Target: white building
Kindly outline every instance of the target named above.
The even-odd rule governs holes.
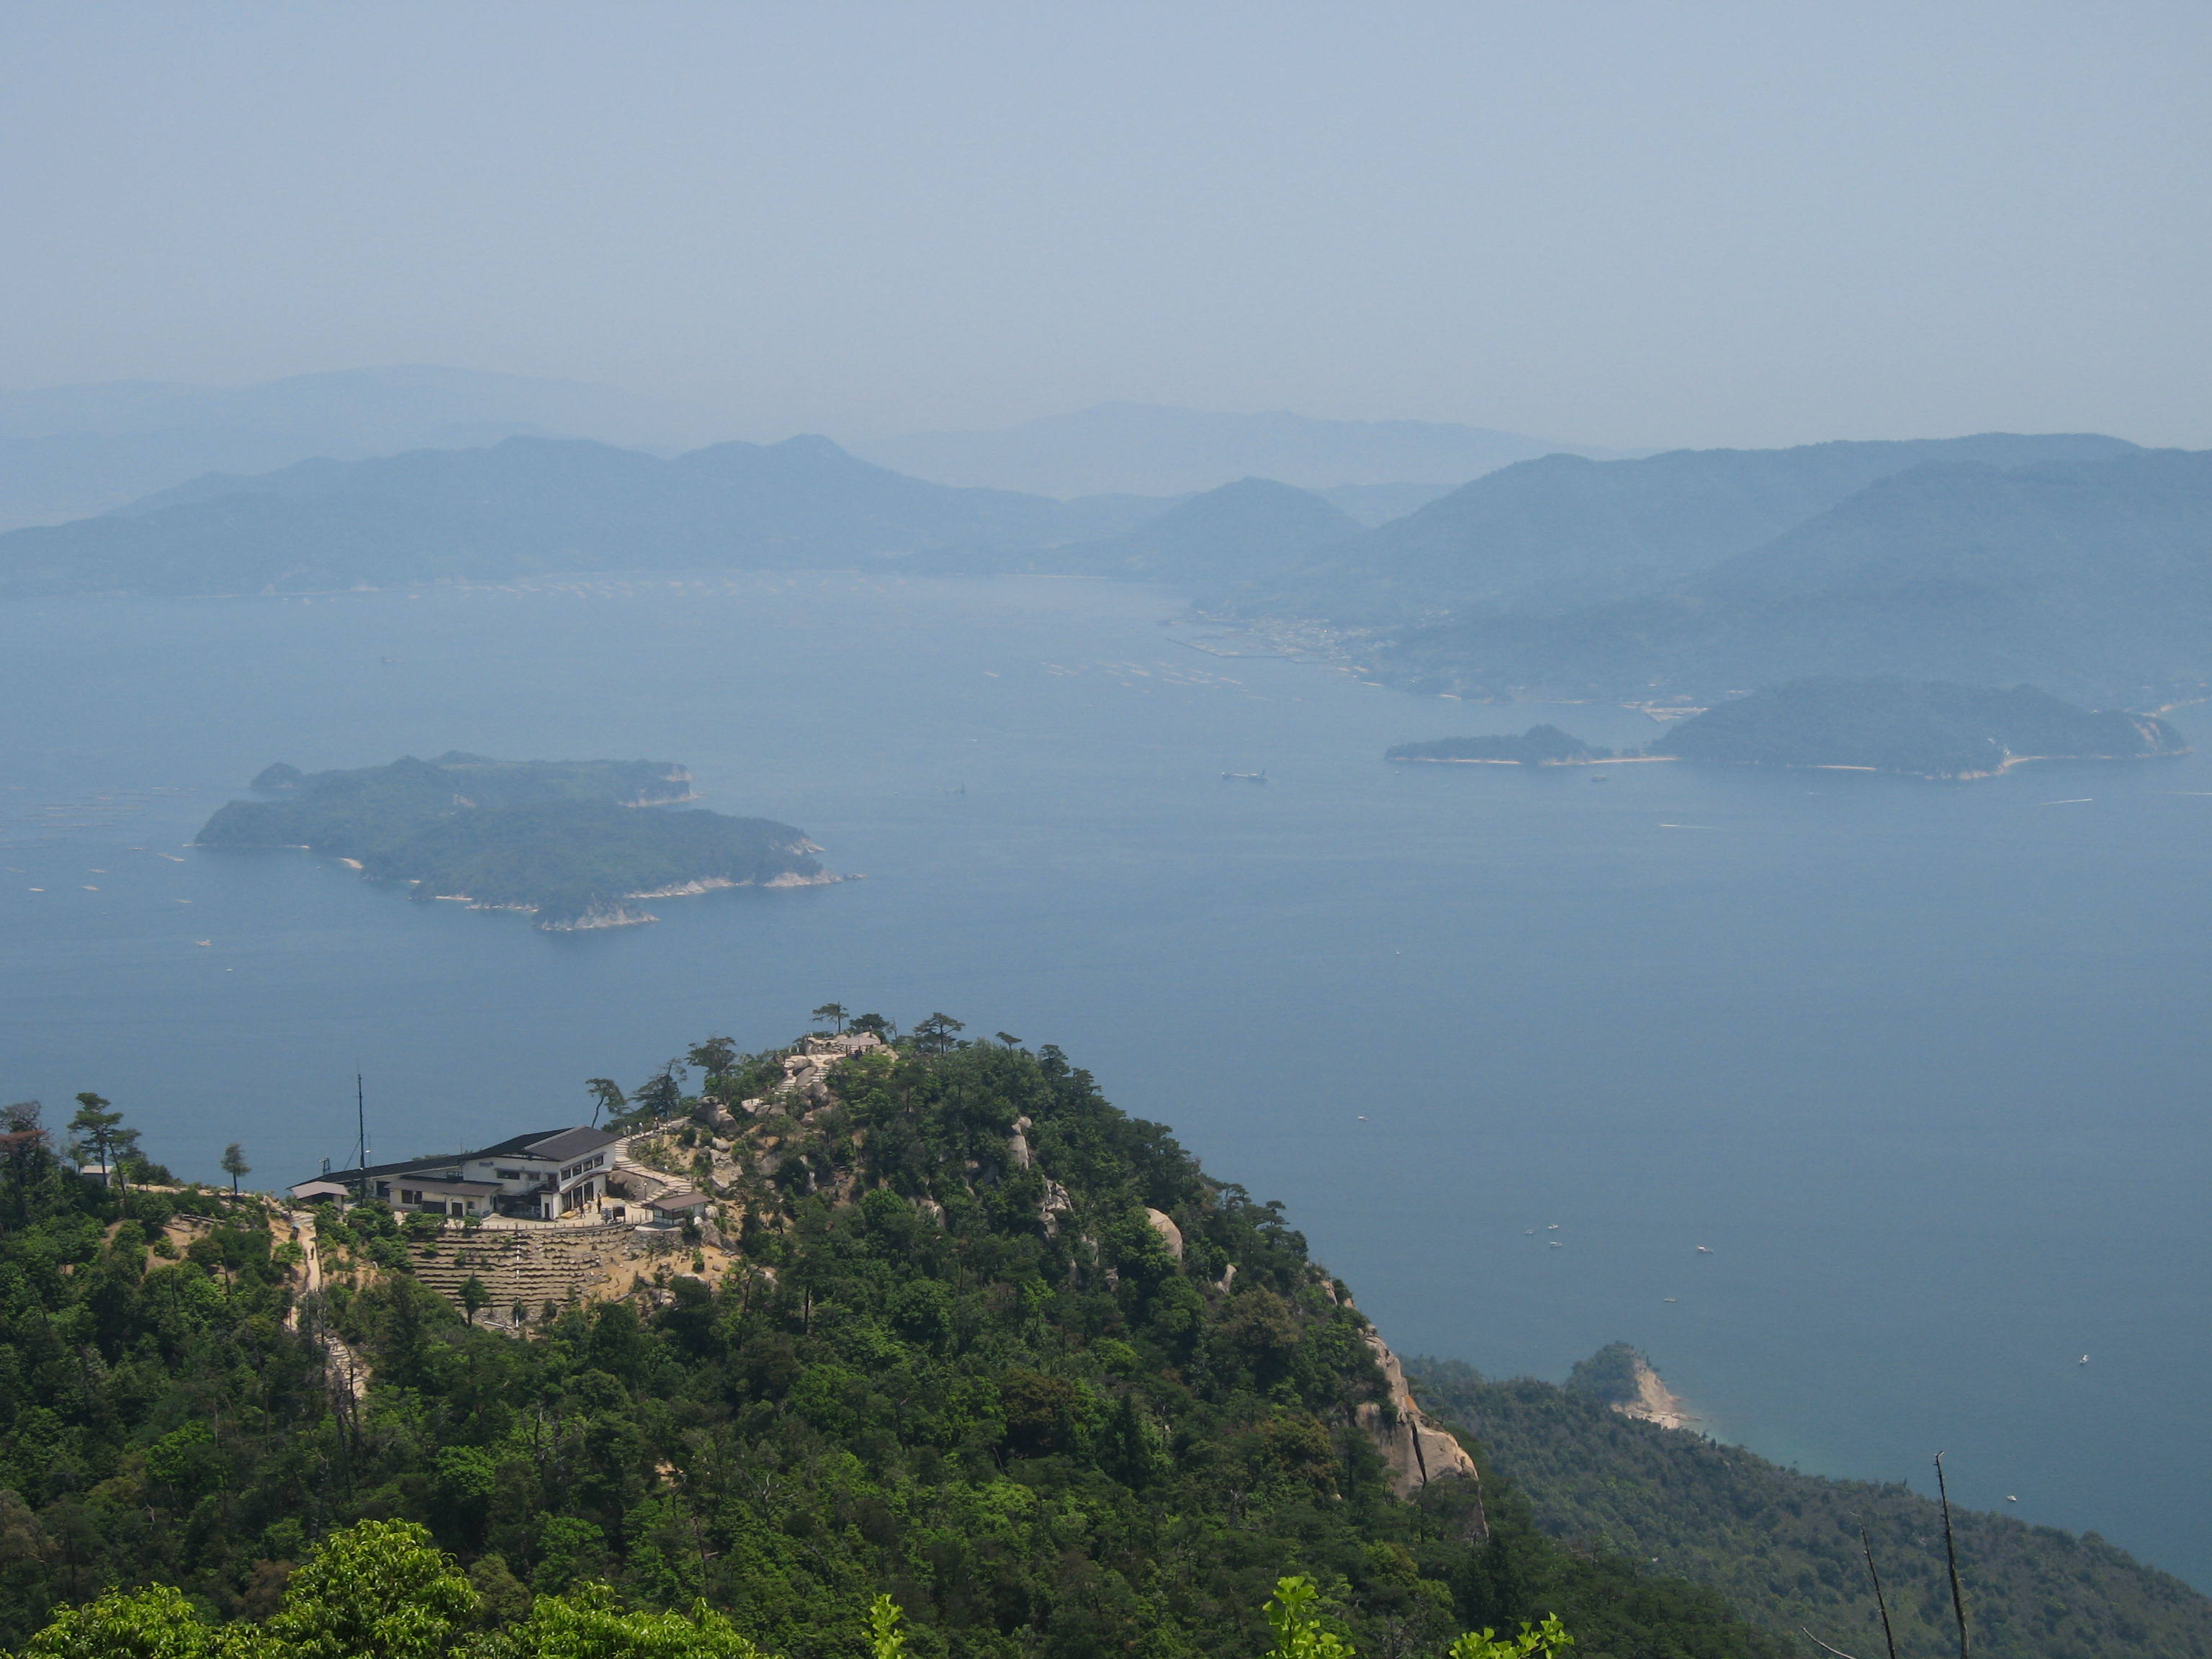
[[[598,1128],[572,1127],[520,1135],[485,1149],[324,1174],[291,1188],[292,1196],[302,1200],[330,1195],[331,1187],[341,1187],[361,1200],[380,1200],[396,1208],[462,1217],[498,1214],[550,1219],[596,1206],[606,1194],[617,1136]]]

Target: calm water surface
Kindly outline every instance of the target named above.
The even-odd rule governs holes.
[[[823,1000],[1061,1043],[1125,1109],[1169,1122],[1217,1174],[1279,1198],[1398,1347],[1551,1376],[1611,1339],[1638,1343],[1720,1434],[1820,1472],[1915,1480],[1941,1446],[1967,1500],[2107,1537],[2212,1588],[2207,1295],[2212,772],[2203,763],[2033,769],[1956,787],[1830,773],[1741,775],[1653,763],[1587,771],[1384,766],[1387,743],[1554,719],[1597,743],[1644,743],[1655,728],[1621,709],[1503,710],[1412,698],[1306,665],[1201,655],[1160,592],[1067,581],[928,582],[813,577],[355,595],[323,601],[50,602],[0,608],[0,1091],[58,1102],[87,1087],[112,1097],[179,1172],[208,1178],[232,1139],[275,1185],[349,1152],[356,1066],[367,1073],[377,1152],[397,1157],[579,1118],[589,1075],[632,1081],[713,1030],[757,1047],[787,1040]],[[693,766],[708,805],[797,823],[863,883],[658,902],[659,926],[549,937],[514,916],[412,903],[306,854],[210,854],[181,843],[270,760],[319,769],[459,748],[509,757],[667,757]]]

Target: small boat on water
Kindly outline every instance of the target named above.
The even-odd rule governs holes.
[[[1264,783],[1269,781],[1265,769],[1256,772],[1242,772],[1225,770],[1221,775],[1224,781],[1242,781]]]

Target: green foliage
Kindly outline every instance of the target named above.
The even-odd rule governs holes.
[[[1263,1613],[1274,1636],[1268,1659],[1355,1659],[1356,1649],[1326,1618],[1322,1594],[1311,1578],[1301,1574],[1280,1578]],[[1547,1613],[1538,1624],[1522,1623],[1517,1636],[1500,1638],[1492,1628],[1460,1634],[1443,1648],[1444,1659],[1554,1659],[1575,1641],[1555,1614]]]
[[[368,1521],[331,1536],[292,1577],[282,1610],[268,1622],[268,1630],[289,1659],[434,1659],[449,1651],[457,1636],[474,1624],[482,1604],[469,1581],[442,1553],[430,1547],[428,1529],[410,1522]]]
[[[726,1617],[698,1601],[684,1612],[624,1609],[611,1587],[593,1583],[567,1596],[541,1596],[526,1620],[483,1649],[483,1659],[766,1659],[761,1649],[738,1630]]]
[[[535,908],[541,926],[570,923],[624,896],[700,882],[750,883],[819,873],[801,832],[789,825],[701,811],[640,811],[639,805],[680,798],[688,773],[662,762],[505,763],[450,753],[430,763],[408,757],[385,767],[305,775],[280,801],[230,802],[213,815],[197,839],[204,846],[304,846],[358,862],[366,876],[413,882],[418,899],[465,894],[480,904]]]
[[[1828,1480],[1783,1468],[1741,1449],[1626,1418],[1607,1408],[1606,1384],[1618,1382],[1622,1355],[1609,1348],[1593,1364],[1595,1395],[1527,1379],[1491,1382],[1459,1364],[1419,1359],[1407,1365],[1427,1410],[1448,1421],[1480,1425],[1492,1513],[1524,1507],[1544,1532],[1596,1553],[1617,1553],[1714,1589],[1778,1634],[1793,1637],[1802,1627],[1853,1653],[1880,1652],[1881,1631],[1861,1551],[1860,1525],[1868,1527],[1902,1653],[1933,1655],[1956,1648],[1936,1504],[1900,1485]],[[2097,1539],[1954,1509],[1976,1653],[1984,1659],[2132,1659],[2136,1655],[2212,1653],[2212,1601]]]
[[[866,1622],[866,1635],[872,1659],[905,1659],[908,1638],[900,1627],[903,1618],[902,1610],[886,1595],[878,1595],[871,1603]]]
[[[1523,1624],[1514,1638],[1498,1638],[1492,1629],[1462,1634],[1446,1648],[1446,1659],[1526,1659],[1527,1656],[1540,1656],[1540,1659],[1552,1659],[1574,1644],[1575,1638],[1566,1631],[1555,1614],[1547,1614],[1538,1625]]]
[[[1607,1345],[1591,1356],[1573,1364],[1565,1388],[1566,1392],[1583,1397],[1602,1406],[1626,1404],[1638,1399],[1643,1368],[1649,1362],[1632,1344],[1617,1342]]]
[[[35,1634],[23,1649],[24,1659],[247,1659],[267,1650],[268,1644],[256,1641],[249,1626],[234,1632],[212,1626],[179,1589],[159,1585],[135,1591],[112,1591],[84,1606],[64,1608],[52,1624]]]
[[[1322,1613],[1320,1591],[1310,1577],[1299,1573],[1279,1578],[1264,1613],[1273,1638],[1269,1659],[1354,1659],[1354,1649],[1342,1634],[1327,1626]]]

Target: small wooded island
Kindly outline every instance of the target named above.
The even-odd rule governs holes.
[[[562,931],[653,921],[629,902],[730,887],[812,885],[834,880],[810,854],[818,850],[800,830],[785,823],[668,806],[694,799],[688,770],[661,762],[502,762],[454,750],[427,762],[410,756],[382,767],[305,774],[283,763],[270,766],[252,781],[255,790],[280,799],[228,802],[207,822],[195,844],[212,848],[304,848],[352,863],[368,878],[411,883],[416,898],[532,912],[538,928]]]
[[[1638,756],[1594,749],[1553,726],[1539,725],[1524,734],[1452,738],[1397,745],[1385,752],[1393,762],[1516,763],[1532,765],[1578,764],[1617,758],[1673,758],[1722,764],[1860,769],[1942,779],[1985,778],[2027,761],[2148,758],[2187,753],[2187,745],[2172,726],[2154,715],[2084,709],[2031,686],[1992,690],[1939,682],[1839,678],[1802,680],[1759,690],[1687,718]]]
[[[1488,764],[1553,765],[1588,763],[1613,758],[1613,750],[1593,747],[1550,724],[1539,724],[1524,733],[1452,738],[1395,745],[1386,751],[1386,759],[1395,762]]]

